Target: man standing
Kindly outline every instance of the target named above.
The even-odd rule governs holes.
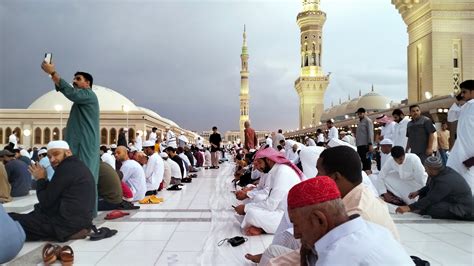
[[[394,121],[384,114],[381,116],[376,118],[376,122],[382,125],[381,130],[381,140],[386,139],[393,139],[394,129],[395,124],[397,124]]]
[[[407,145],[408,138],[407,137],[407,126],[410,121],[411,121],[409,117],[404,115],[403,111],[400,109],[394,109],[392,113],[393,120],[397,123],[394,125],[393,140],[392,138],[393,144],[393,146],[400,146],[405,148]]]
[[[218,156],[218,152],[219,152],[222,139],[220,134],[217,132],[217,128],[215,125],[212,129],[213,133],[210,135],[209,140],[209,141],[211,145],[211,162],[212,166],[209,168],[214,169],[218,169],[219,167]]]
[[[416,154],[420,158],[420,162],[424,162],[425,159],[433,154],[434,133],[436,130],[432,122],[428,117],[421,115],[421,111],[419,105],[413,105],[409,108],[412,119],[407,126],[407,133],[408,141],[407,143],[406,152],[409,152],[411,148],[411,153]]]
[[[454,110],[453,120],[458,120],[457,131],[457,137],[447,162],[447,165],[458,172],[464,177],[471,188],[471,192],[474,188],[474,169],[473,165],[474,157],[474,139],[473,135],[474,129],[474,80],[467,80],[460,84],[462,90],[461,93],[463,100],[467,102],[461,107],[460,107],[455,104],[450,108]]]
[[[325,138],[323,133],[321,129],[319,127],[316,132],[317,136],[317,146],[324,146],[325,140]]]
[[[272,138],[268,135],[266,135],[265,138],[265,143],[268,147],[273,148],[273,142]]]
[[[444,166],[446,165],[447,161],[447,153],[449,150],[449,146],[450,132],[448,128],[447,122],[443,121],[441,125],[441,129],[437,131],[438,143],[438,150]]]
[[[135,147],[140,151],[141,151],[143,146],[142,145],[143,143],[142,138],[140,134],[141,133],[136,133],[135,140]]]
[[[9,137],[9,144],[13,149],[17,149],[18,139],[16,135],[16,133],[14,130],[11,135]]]
[[[374,130],[372,120],[366,116],[366,110],[363,108],[359,108],[356,112],[359,118],[359,122],[357,126],[356,133],[356,141],[357,151],[361,159],[363,167],[362,170],[366,171],[371,169],[371,159],[368,153],[370,153],[374,150],[372,145],[374,137]]]
[[[116,150],[115,155],[116,159],[122,163],[120,170],[123,174],[123,178],[122,181],[129,187],[133,194],[133,201],[137,201],[142,199],[145,197],[146,189],[146,183],[144,170],[138,162],[129,158],[127,148],[123,146],[119,146]]]
[[[99,118],[100,112],[98,100],[96,94],[92,91],[93,79],[91,74],[84,72],[79,72],[75,73],[72,86],[60,77],[59,73],[55,71],[55,66],[44,61],[41,66],[44,71],[50,75],[55,84],[56,90],[62,93],[68,99],[73,102],[66,128],[65,139],[74,155],[78,157],[90,169],[95,181],[94,190],[98,182],[99,166],[100,161],[99,156],[100,135],[99,130]]]
[[[148,157],[147,163],[144,167],[146,183],[147,190],[146,195],[156,195],[158,190],[160,189],[160,184],[162,183],[164,174],[164,164],[163,160],[159,154],[154,151],[154,143],[151,141],[145,141],[143,145],[144,152]]]
[[[166,138],[166,147],[171,147],[175,149],[177,148],[177,141],[175,133],[172,131],[170,126],[167,126],[166,129],[167,129]]]
[[[249,121],[245,121],[244,124],[245,129],[244,130],[244,148],[246,148],[248,150],[255,149],[258,143],[257,137],[254,130],[250,127],[250,123]]]
[[[149,139],[147,140],[153,141],[151,142],[155,143],[157,139],[157,132],[156,134],[157,129],[158,128],[154,127],[153,126],[152,131],[149,135]]]
[[[409,212],[417,212],[423,215],[429,215],[433,218],[442,219],[474,220],[473,198],[471,190],[465,179],[452,169],[448,167],[444,167],[441,159],[434,156],[429,156],[424,164],[429,176],[428,184],[420,189],[409,194],[410,199],[414,199],[418,196],[419,200],[407,206],[398,207],[396,211],[400,213]]]
[[[330,141],[332,139],[339,139],[339,136],[338,129],[334,127],[334,123],[332,119],[326,121],[326,125],[328,130],[328,141]]]
[[[52,180],[48,182],[46,170],[38,165],[30,165],[29,170],[37,182],[36,192],[39,203],[34,206],[34,210],[27,214],[10,213],[12,219],[18,221],[23,228],[26,234],[26,239],[31,241],[40,240],[54,240],[62,242],[72,239],[76,239],[85,238],[90,231],[92,224],[93,211],[97,201],[94,179],[88,167],[80,160],[72,154],[68,144],[64,141],[52,141],[47,146],[48,154],[51,164],[55,170]]]

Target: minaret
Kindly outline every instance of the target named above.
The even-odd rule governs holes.
[[[300,48],[301,66],[300,76],[295,82],[295,88],[298,94],[300,100],[299,105],[299,128],[307,127],[316,125],[320,122],[320,118],[323,112],[324,102],[324,94],[329,82],[329,75],[324,74],[322,68],[322,52],[323,28],[326,18],[326,14],[319,9],[320,4],[320,0],[303,0],[303,9],[297,16],[297,22],[301,32],[300,39],[301,50]]]
[[[249,74],[248,69],[248,58],[249,58],[247,46],[246,33],[246,28],[244,24],[243,41],[241,57],[241,69],[240,73],[241,77],[240,98],[240,117],[239,122],[240,134],[240,138],[243,143],[244,140],[244,122],[249,120],[249,87],[248,78]]]

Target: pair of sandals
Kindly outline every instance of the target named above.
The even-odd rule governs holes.
[[[42,256],[44,264],[49,265],[54,263],[58,260],[60,260],[62,265],[68,266],[73,265],[74,259],[74,253],[71,247],[67,245],[66,246],[62,246],[49,243],[47,243],[43,248]]]
[[[190,177],[185,177],[187,178],[182,178],[181,181],[183,183],[191,183],[192,182],[192,178]]]
[[[173,185],[167,188],[168,191],[179,191],[183,189],[178,185],[176,184],[174,185]]]
[[[89,236],[89,239],[92,241],[96,241],[100,240],[114,236],[119,231],[106,227],[102,227],[97,229],[95,226],[92,226],[93,234],[92,232]]]

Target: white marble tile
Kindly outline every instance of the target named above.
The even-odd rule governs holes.
[[[200,218],[201,216],[201,212],[169,212],[168,214],[167,212],[166,218]]]
[[[125,239],[126,240],[168,240],[174,232],[177,226],[177,223],[171,224],[173,223],[167,223],[161,224],[155,223],[151,224],[147,223],[142,223],[129,234]]]
[[[88,239],[74,240],[70,245],[74,251],[89,252],[96,252],[107,251],[111,250],[115,246],[117,245],[131,232],[127,231],[118,231],[117,234],[109,238],[104,239],[97,241],[91,241]]]
[[[155,265],[159,266],[178,265],[200,265],[200,258],[199,260],[201,253],[199,252],[163,252]]]
[[[211,218],[212,217],[212,213],[210,212],[202,212],[200,218]]]
[[[411,224],[404,224],[407,226],[418,231],[425,233],[432,233],[451,232],[455,232],[454,230],[444,226],[437,224],[413,224],[409,223]]]
[[[471,236],[463,233],[430,233],[430,236],[432,236],[440,240],[452,245],[465,251],[470,253],[474,252],[474,237]]]
[[[442,264],[432,258],[427,256],[427,255],[423,253],[406,246],[404,246],[405,249],[409,256],[415,256],[419,257],[419,258],[430,262],[430,266],[433,266],[442,265]]]
[[[403,244],[432,258],[438,262],[444,265],[474,265],[474,258],[471,254],[453,246],[443,242],[409,242]]]
[[[474,223],[448,223],[446,224],[442,224],[442,226],[449,228],[458,232],[464,233],[469,235],[474,236]]]
[[[163,249],[167,241],[123,241],[112,250],[103,258],[99,261],[98,265],[154,265]]]
[[[25,242],[21,250],[17,255],[16,258],[18,258],[24,255],[37,248],[42,247],[48,242],[44,242],[40,241],[42,242]]]
[[[137,213],[130,218],[134,219],[141,218],[147,219],[154,218],[165,218],[167,214],[167,212],[139,212]]]
[[[131,231],[137,227],[140,223],[141,222],[130,222],[116,221],[114,222],[108,221],[99,226],[100,227],[109,227],[107,228],[118,230],[119,232],[130,231]]]
[[[74,265],[93,265],[98,264],[96,263],[108,253],[106,252],[79,252],[75,251],[74,254]]]
[[[423,233],[410,227],[406,225],[402,225],[398,224],[397,226],[400,236],[402,242],[411,241],[438,241],[437,239],[430,236],[429,234]]]
[[[177,228],[176,227],[176,232],[196,232],[194,231],[209,232],[211,229],[211,223],[209,222],[180,222]]]
[[[206,239],[206,236],[209,234],[206,232],[175,232],[169,241],[165,248],[165,251],[183,251],[187,252],[190,251],[201,251]]]

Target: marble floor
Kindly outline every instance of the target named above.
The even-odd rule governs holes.
[[[159,196],[164,197],[165,202],[155,205],[142,205],[138,211],[130,211],[129,216],[110,221],[103,220],[106,213],[102,213],[94,220],[94,224],[118,230],[118,234],[110,238],[95,242],[88,240],[79,240],[62,243],[71,245],[75,255],[75,265],[253,265],[243,258],[246,253],[261,253],[272,241],[272,235],[249,237],[246,243],[237,247],[232,247],[226,243],[221,246],[216,245],[220,240],[241,235],[239,224],[231,207],[237,203],[231,191],[235,189],[230,184],[234,164],[227,162],[222,164],[220,169],[201,170],[191,184],[186,184],[182,191],[163,191]],[[474,265],[474,224],[472,223],[425,219],[416,215],[400,215],[392,214],[401,235],[402,243],[410,255],[415,255],[429,261],[433,265]],[[45,242],[27,242],[17,257],[7,265],[42,265],[41,250]],[[7,211],[28,212],[36,201],[36,196],[33,194],[4,205]]]

